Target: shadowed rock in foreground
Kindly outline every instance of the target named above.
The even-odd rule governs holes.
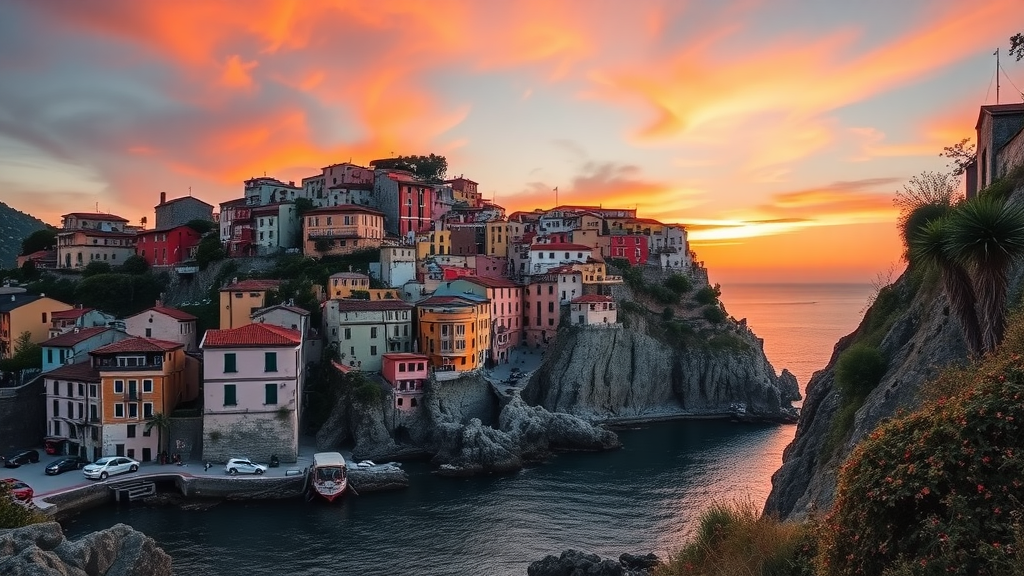
[[[565,551],[558,557],[550,555],[541,560],[531,563],[528,569],[528,576],[574,576],[578,575],[597,576],[646,576],[650,575],[650,569],[660,564],[660,560],[653,554],[638,556],[630,554],[622,554],[618,560],[603,559],[596,555],[570,549]]]
[[[157,546],[154,540],[124,524],[118,524],[108,529],[92,533],[74,541],[66,540],[59,523],[51,522],[16,529],[0,530],[0,574],[7,576],[171,576],[171,558]]]

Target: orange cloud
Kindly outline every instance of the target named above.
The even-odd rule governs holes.
[[[235,54],[230,56],[224,66],[221,76],[221,85],[230,88],[239,88],[248,89],[252,88],[254,83],[250,71],[259,65],[257,61],[243,62],[239,55]]]

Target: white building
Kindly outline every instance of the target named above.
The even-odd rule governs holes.
[[[197,318],[189,313],[164,305],[159,300],[155,306],[124,319],[124,328],[127,334],[146,338],[154,338],[181,344],[186,351],[197,351]]]
[[[288,201],[264,205],[253,209],[252,216],[254,231],[254,239],[260,254],[273,254],[286,249],[296,249],[301,247],[301,219],[293,201]]]
[[[586,263],[592,256],[594,248],[583,245],[567,243],[548,243],[530,245],[529,262],[527,269],[527,275],[542,274],[556,267],[578,263]]]
[[[388,352],[414,352],[412,348],[416,338],[413,328],[414,306],[401,300],[361,300],[333,299],[325,303],[323,309],[324,337],[328,343],[337,346],[341,364],[352,369],[376,373],[381,370],[383,355]]]
[[[295,186],[294,182],[285,183],[271,177],[258,177],[245,181],[244,186],[245,206],[256,207],[283,202],[291,201],[304,196],[302,188]]]
[[[688,242],[688,236],[685,227],[676,225],[665,225],[660,233],[655,233],[650,236],[651,256],[657,255],[660,267],[666,269],[683,270],[689,268],[692,263]]]
[[[387,287],[401,287],[416,278],[416,247],[407,245],[382,246],[380,259],[381,269],[381,280]]]
[[[611,296],[597,295],[586,295],[573,299],[570,303],[570,325],[598,325],[615,324],[617,320],[617,311],[615,302]]]

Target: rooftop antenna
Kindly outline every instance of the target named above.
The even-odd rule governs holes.
[[[999,56],[999,49],[998,47],[994,53],[996,57],[996,103],[998,106],[1000,99],[1000,88],[999,73],[1000,69]]]
[[[555,195],[555,207],[559,206],[558,205],[558,187],[556,186],[553,191],[554,191]]]

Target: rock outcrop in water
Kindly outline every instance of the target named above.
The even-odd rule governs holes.
[[[531,563],[528,569],[528,576],[648,576],[653,568],[660,564],[660,560],[653,554],[640,555],[622,554],[618,560],[603,559],[596,555],[570,549],[565,551],[559,556],[550,555],[541,560]]]
[[[0,530],[0,573],[9,576],[168,576],[172,574],[170,557],[156,545],[154,540],[124,524],[118,524],[108,529],[92,533],[74,541],[66,540],[59,524],[53,522],[8,530]]]

